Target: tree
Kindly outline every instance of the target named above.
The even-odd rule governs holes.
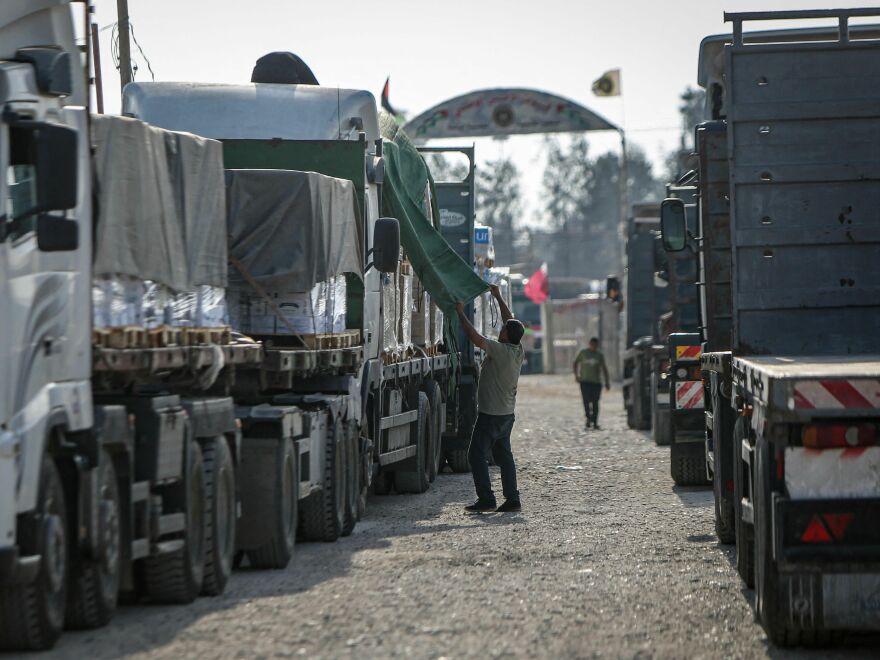
[[[678,149],[669,154],[666,164],[667,174],[666,178],[670,181],[676,181],[693,166],[690,156],[694,149],[694,128],[704,120],[705,114],[705,90],[688,86],[681,94],[679,109],[681,124],[681,129]]]
[[[611,273],[621,273],[620,202],[620,157],[611,151],[594,158],[590,156],[588,142],[584,136],[576,136],[566,150],[555,138],[547,141],[547,163],[543,179],[545,202],[544,209],[549,219],[550,226],[558,235],[553,256],[547,259],[553,263],[551,274],[600,279]],[[629,204],[656,199],[662,197],[662,186],[653,175],[652,168],[643,151],[635,145],[628,149],[627,170],[627,192]]]
[[[502,157],[497,160],[487,162],[479,169],[476,184],[476,208],[480,223],[492,227],[497,262],[502,265],[515,263],[514,245],[515,233],[518,226],[517,220],[522,212],[521,194],[518,169],[510,158]]]

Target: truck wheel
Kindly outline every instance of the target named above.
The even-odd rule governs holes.
[[[470,471],[470,467],[468,457],[468,451],[465,449],[457,449],[449,452],[447,457],[448,463],[453,471],[456,473],[465,473]]]
[[[334,421],[325,438],[326,445],[324,471],[321,489],[307,498],[302,502],[301,527],[303,538],[308,541],[317,541],[332,542],[338,539],[344,526],[344,513],[346,492],[345,483],[346,476],[345,465],[346,453],[340,423]]]
[[[68,592],[65,626],[69,628],[78,629],[96,628],[108,624],[116,608],[119,594],[121,541],[120,520],[121,509],[117,477],[112,458],[107,451],[102,450],[97,470],[98,486],[98,498],[97,508],[99,537],[98,558],[88,561],[71,553],[71,574]]]
[[[184,502],[183,511],[186,517],[186,525],[183,538],[184,543],[183,548],[171,553],[147,558],[145,562],[145,578],[147,595],[153,602],[183,604],[192,602],[200,594],[204,577],[205,553],[205,494],[203,461],[201,448],[196,441],[190,441],[188,447],[188,456],[187,467],[183,484]]]
[[[202,595],[215,596],[222,594],[231,573],[235,550],[236,505],[235,470],[230,450],[225,437],[221,435],[205,443],[203,449],[206,495],[205,567]]]
[[[30,583],[0,588],[0,648],[11,650],[44,650],[52,647],[61,633],[65,618],[66,592],[68,580],[69,540],[64,492],[57,469],[51,456],[44,456],[41,468],[37,515],[40,520],[30,533],[23,528],[20,539],[22,550],[28,554],[41,554],[38,576]]]
[[[393,485],[393,480],[394,474],[391,472],[385,472],[380,469],[373,480],[371,488],[374,495],[387,495],[391,492]]]
[[[344,434],[344,441],[346,453],[346,477],[345,500],[341,536],[350,536],[355,527],[358,517],[358,505],[360,486],[360,468],[357,432],[352,423],[347,420],[342,426]]]
[[[427,395],[423,392],[419,392],[417,421],[414,426],[415,435],[416,453],[414,459],[414,468],[410,470],[401,470],[395,471],[395,482],[397,491],[401,493],[423,493],[429,488],[429,462],[428,449],[431,443],[431,436],[430,419],[431,413]]]
[[[432,430],[431,441],[431,446],[429,452],[429,479],[432,483],[436,478],[440,471],[442,463],[442,436],[444,429],[441,428],[442,418],[442,397],[439,385],[433,380],[428,380],[425,385],[425,392],[428,398],[431,412],[431,426]]]
[[[356,438],[358,449],[358,460],[357,465],[359,470],[357,516],[358,520],[362,519],[366,512],[367,499],[370,489],[370,484],[373,465],[373,458],[372,445],[371,441],[358,435]]]
[[[672,478],[677,486],[702,486],[707,484],[706,469],[703,443],[672,443],[670,450],[670,470]]]
[[[278,445],[275,467],[276,472],[273,479],[275,492],[267,509],[258,514],[269,519],[263,526],[270,531],[270,540],[261,547],[250,550],[246,553],[251,566],[260,569],[283,569],[288,565],[294,553],[296,537],[298,512],[299,463],[293,440],[284,439]]]
[[[714,468],[712,477],[713,487],[716,534],[721,544],[730,544],[735,542],[735,529],[734,512],[725,481],[723,476],[727,471],[723,466],[729,458],[730,450],[724,440],[724,431],[720,406],[729,403],[713,397],[714,430],[706,429],[706,433],[712,433],[714,456]]]
[[[653,404],[652,409],[652,437],[657,446],[669,446],[672,442],[671,415],[669,409],[662,409]]]
[[[734,519],[736,550],[736,565],[738,574],[748,587],[754,587],[754,528],[742,520],[742,501],[744,490],[745,471],[747,466],[742,459],[742,440],[747,437],[747,431],[745,418],[740,416],[735,423],[733,438],[732,464],[734,469]]]

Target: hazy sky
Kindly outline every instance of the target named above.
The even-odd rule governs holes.
[[[730,31],[723,21],[723,11],[828,8],[827,0],[776,0],[772,3],[708,0],[620,0],[600,3],[584,0],[474,0],[353,2],[349,0],[128,0],[135,35],[151,63],[157,80],[248,82],[255,59],[272,50],[291,50],[307,60],[322,85],[368,89],[378,96],[386,76],[391,75],[391,102],[412,116],[449,97],[484,87],[515,86],[545,89],[580,102],[614,122],[625,123],[629,142],[642,146],[656,163],[678,143],[678,95],[688,85],[695,85],[698,48],[703,36]],[[540,213],[541,139],[521,136],[502,143],[478,141],[478,161],[496,157],[502,149],[521,165],[528,204],[525,221],[538,221]],[[107,112],[119,111],[118,75],[111,64],[109,29],[101,32]],[[591,82],[609,68],[622,68],[623,98],[599,99],[590,93]],[[97,21],[102,28],[116,21],[116,0],[92,0],[97,6]],[[591,143],[598,152],[616,148],[615,136],[596,136]],[[142,57],[133,46],[134,58],[140,63],[137,80],[151,79]],[[873,6],[871,2],[848,2],[832,6]]]

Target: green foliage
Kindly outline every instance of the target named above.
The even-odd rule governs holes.
[[[559,140],[550,138],[546,141],[547,163],[543,177],[544,207],[551,229],[559,236],[553,243],[554,255],[548,255],[547,261],[553,263],[553,274],[560,276],[576,276],[600,279],[610,273],[621,273],[621,251],[618,231],[620,220],[620,156],[610,152],[594,157],[590,156],[588,140],[579,135],[565,147]],[[654,177],[650,163],[642,150],[636,146],[629,146],[628,150],[627,169],[627,204],[660,199],[662,195],[662,184]]]
[[[518,225],[518,219],[522,212],[522,206],[519,171],[513,161],[508,157],[503,157],[496,160],[487,162],[479,168],[476,184],[476,207],[478,211],[479,223],[492,227],[497,261],[500,265],[507,265],[515,262],[514,245],[515,236]]]

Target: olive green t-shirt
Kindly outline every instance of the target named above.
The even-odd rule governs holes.
[[[486,357],[482,364],[478,387],[478,412],[493,415],[508,415],[514,413],[518,380],[522,363],[524,359],[524,350],[521,344],[517,345],[498,342],[487,338]]]
[[[594,351],[586,348],[580,351],[575,359],[575,363],[577,370],[577,378],[578,382],[597,383],[602,384],[604,374],[606,383],[608,379],[604,356],[599,350]]]

